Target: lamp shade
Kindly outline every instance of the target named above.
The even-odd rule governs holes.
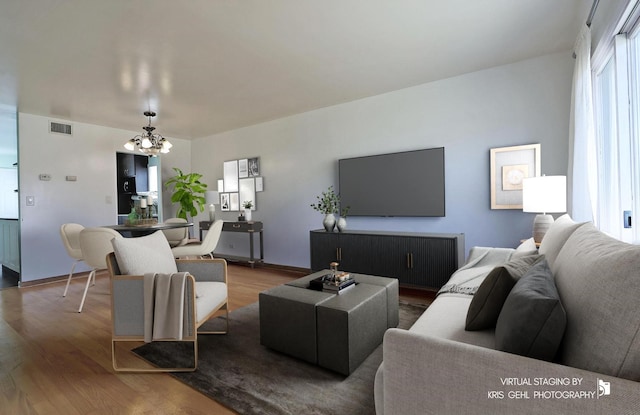
[[[537,177],[525,178],[523,181],[523,211],[537,213],[561,213],[566,212],[566,176],[541,176]]]
[[[219,204],[219,193],[216,191],[206,191],[205,194],[205,198],[206,204]]]

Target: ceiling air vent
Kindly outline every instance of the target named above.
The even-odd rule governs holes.
[[[66,124],[50,121],[50,132],[53,133],[63,134],[68,135],[72,135],[72,125],[68,124]]]

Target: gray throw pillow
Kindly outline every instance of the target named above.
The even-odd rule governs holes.
[[[552,361],[555,357],[563,337],[566,325],[566,316],[565,311],[560,301],[553,277],[546,260],[542,260],[534,265],[515,285],[506,300],[498,318],[495,334],[496,340],[496,348],[503,351],[543,360]]]
[[[485,278],[475,293],[468,310],[466,320],[465,330],[470,331],[489,329],[495,327],[499,315],[505,301],[511,290],[519,279],[531,268],[533,264],[540,260],[544,256],[536,255],[528,255],[519,257],[493,269]]]

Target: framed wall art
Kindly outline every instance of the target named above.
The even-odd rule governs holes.
[[[242,208],[241,204],[247,201],[252,201],[252,211],[257,209],[256,193],[263,191],[263,178],[260,174],[260,161],[259,157],[253,157],[234,160],[223,161],[223,178],[217,180],[218,191],[220,195],[221,211],[240,211]]]
[[[230,197],[229,193],[221,193],[220,196],[220,200],[221,210],[224,211],[229,211],[230,209]]]
[[[522,209],[522,182],[524,178],[541,176],[540,159],[541,144],[530,144],[517,146],[494,148],[490,150],[490,160],[491,200],[491,209]]]

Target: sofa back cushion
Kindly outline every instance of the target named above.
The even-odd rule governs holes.
[[[576,229],[568,239],[556,259],[554,273],[559,294],[567,315],[567,325],[561,351],[561,362],[566,365],[633,380],[640,382],[640,246],[626,244],[604,234],[588,223]]]
[[[567,213],[558,218],[554,222],[544,236],[539,248],[539,253],[546,256],[545,257],[553,274],[555,274],[555,260],[560,251],[567,240],[575,230],[585,223],[575,223]]]

